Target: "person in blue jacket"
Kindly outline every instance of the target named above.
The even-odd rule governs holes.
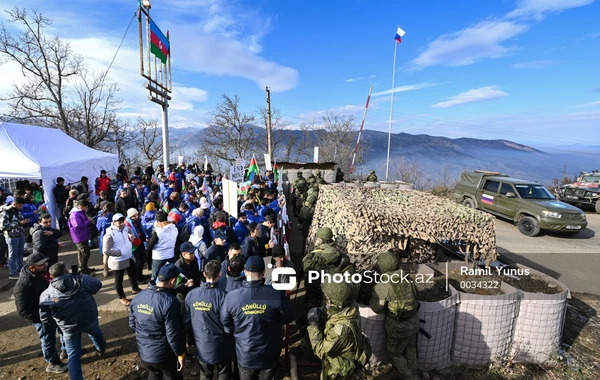
[[[238,220],[236,224],[234,226],[234,232],[237,238],[239,244],[240,244],[244,241],[245,237],[249,235],[248,224],[249,226],[248,218],[246,214],[241,212],[238,216]]]
[[[40,295],[40,319],[42,323],[49,323],[52,317],[63,334],[64,342],[68,357],[69,380],[83,380],[81,357],[82,334],[84,333],[88,335],[100,355],[104,354],[106,347],[106,341],[99,326],[97,305],[93,296],[102,288],[102,283],[96,278],[83,274],[69,273],[64,262],[59,262],[49,267],[49,274],[53,278],[48,288]]]
[[[143,364],[149,372],[149,380],[159,380],[165,378],[176,380],[183,380],[183,368],[186,350],[185,337],[182,324],[181,305],[177,299],[175,290],[181,270],[171,263],[167,263],[159,271],[156,279],[149,282],[148,287],[134,297],[130,305],[129,326],[135,333],[139,357]]]
[[[233,351],[233,340],[231,335],[225,333],[220,317],[220,313],[226,294],[219,286],[220,272],[220,264],[213,260],[205,265],[203,274],[206,279],[199,287],[192,290],[186,295],[183,319],[186,330],[193,333],[200,369],[200,380],[213,380],[213,373],[217,371],[219,380],[231,379],[231,362]]]
[[[245,275],[247,279],[243,286],[227,294],[220,315],[226,333],[230,333],[234,335],[240,380],[267,379],[274,379],[276,366],[281,351],[282,333],[282,326],[293,321],[293,312],[287,299],[279,292],[270,286],[264,285],[265,264],[262,257],[251,256],[245,264]]]
[[[246,279],[244,274],[244,270],[245,260],[239,255],[231,258],[222,262],[228,264],[224,274],[221,271],[221,278],[218,284],[219,288],[223,290],[228,293],[243,286],[243,284]]]

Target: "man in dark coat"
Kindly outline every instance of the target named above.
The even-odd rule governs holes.
[[[61,362],[56,347],[56,335],[57,329],[56,322],[52,319],[48,320],[47,323],[42,323],[40,319],[39,304],[41,294],[48,288],[50,280],[50,276],[48,272],[48,258],[38,252],[31,255],[27,258],[27,265],[21,270],[20,277],[15,286],[14,291],[15,302],[18,314],[34,326],[40,338],[41,346],[43,355],[48,364],[46,368],[46,372],[51,373],[63,373],[67,372],[67,365]],[[60,356],[67,357],[61,332],[60,336],[62,349],[64,353]]]
[[[135,333],[139,356],[143,364],[149,372],[149,380],[159,380],[165,378],[175,380],[182,380],[186,348],[181,313],[181,306],[176,297],[175,287],[182,271],[174,265],[168,262],[159,270],[156,280],[150,281],[147,288],[133,298],[130,307],[129,326]]]
[[[62,231],[55,229],[51,227],[51,216],[48,214],[43,214],[40,218],[39,224],[35,224],[31,230],[33,245],[33,253],[40,253],[49,259],[48,262],[48,266],[52,265],[58,261],[58,254],[59,248],[58,239],[63,235]]]
[[[233,345],[232,337],[225,333],[220,318],[220,313],[226,294],[220,287],[220,264],[216,261],[209,261],[204,268],[204,276],[206,280],[201,286],[189,292],[185,300],[184,323],[187,331],[192,332],[196,342],[196,349],[200,367],[200,380],[213,379],[213,372],[217,371],[219,380],[231,379],[231,360]]]

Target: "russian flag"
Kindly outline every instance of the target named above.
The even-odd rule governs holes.
[[[397,32],[395,36],[395,40],[396,40],[398,44],[401,43],[401,37],[405,35],[405,31],[398,27]]]
[[[490,195],[484,194],[482,194],[482,198],[481,200],[482,202],[487,204],[492,205],[494,204],[494,197]]]

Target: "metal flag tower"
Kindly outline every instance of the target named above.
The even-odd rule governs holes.
[[[171,98],[172,89],[171,72],[171,58],[169,33],[168,30],[166,37],[150,17],[150,11],[151,7],[150,0],[138,0],[139,43],[140,55],[140,74],[148,81],[144,86],[149,92],[148,99],[162,107],[162,129],[163,151],[163,163],[166,171],[169,163],[168,105]],[[146,21],[142,22],[143,15]],[[144,34],[144,24],[146,29]]]
[[[388,143],[387,153],[386,168],[386,173],[385,177],[387,182],[389,179],[389,166],[391,143],[392,124],[393,114],[394,97],[395,87],[396,59],[397,48],[401,41],[402,37],[405,33],[398,25],[397,31],[395,37],[395,43],[393,64],[392,85],[391,91],[390,114],[389,118]]]

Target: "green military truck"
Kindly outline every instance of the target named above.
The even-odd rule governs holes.
[[[543,185],[530,181],[519,180],[497,172],[477,171],[464,171],[453,192],[455,199],[466,207],[475,208],[488,212],[502,218],[513,221],[518,227],[520,232],[527,236],[535,236],[539,234],[540,230],[559,231],[571,236],[575,236],[585,229],[587,225],[586,215],[583,211],[576,207],[557,200]]]

